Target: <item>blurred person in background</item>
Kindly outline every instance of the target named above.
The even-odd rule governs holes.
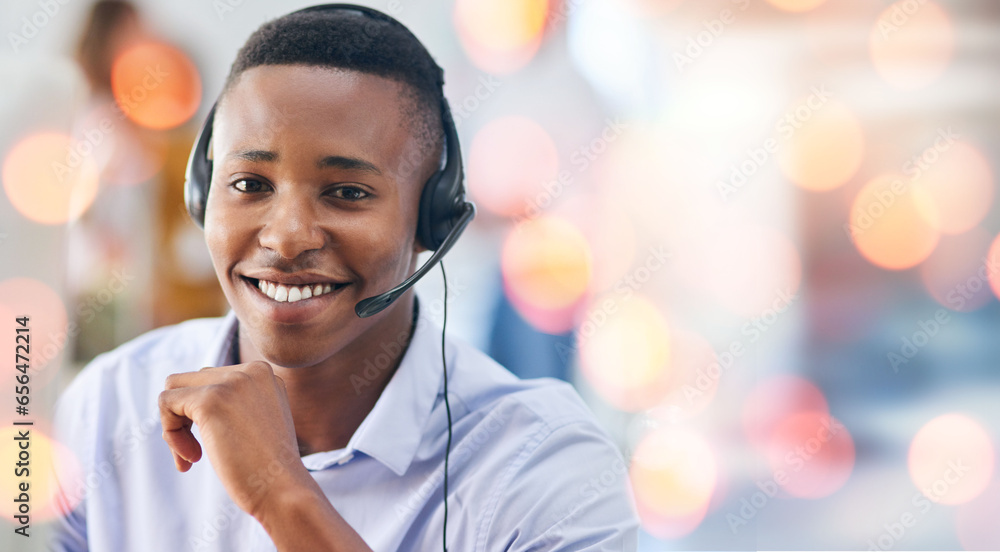
[[[74,54],[89,88],[88,99],[74,125],[73,137],[79,154],[94,161],[99,171],[100,191],[93,205],[72,227],[69,237],[69,290],[80,307],[75,313],[80,331],[76,341],[75,360],[80,364],[145,330],[197,316],[221,315],[225,304],[201,247],[191,247],[191,234],[201,241],[183,209],[180,187],[192,133],[184,124],[190,116],[164,124],[137,116],[173,94],[171,88],[182,75],[158,58],[142,59],[141,87],[135,87],[127,62],[154,48],[177,51],[147,27],[138,9],[128,1],[102,0],[92,5]],[[185,83],[188,90],[198,87],[196,83]]]

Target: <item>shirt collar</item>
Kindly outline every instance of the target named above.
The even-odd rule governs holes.
[[[441,363],[439,328],[422,313],[418,316],[408,347],[405,333],[400,336],[390,336],[382,345],[382,351],[359,367],[352,381],[356,386],[374,385],[379,373],[391,367],[391,358],[396,347],[407,348],[399,366],[369,413],[352,436],[345,449],[315,453],[301,458],[307,469],[314,471],[325,469],[336,463],[344,463],[351,459],[354,451],[360,451],[378,461],[400,476],[406,472],[422,441],[424,429],[441,389],[443,369]],[[203,362],[204,366],[223,366],[233,364],[232,348],[239,322],[232,310],[223,319],[222,326],[212,341]]]
[[[234,357],[232,351],[234,341],[238,327],[238,320],[234,312],[231,310],[222,318],[222,323],[219,330],[212,339],[201,362],[202,367],[217,367],[231,365],[234,363]]]
[[[426,424],[441,389],[442,375],[440,344],[434,323],[424,316],[419,315],[412,337],[398,368],[372,409],[348,443],[347,448],[360,451],[379,461],[399,476],[405,473],[414,457],[422,440]]]

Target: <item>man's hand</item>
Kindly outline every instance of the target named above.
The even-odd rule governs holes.
[[[166,390],[160,394],[159,403],[164,439],[171,449],[177,469],[183,473],[202,457],[203,446],[212,466],[235,504],[260,522],[280,551],[316,550],[343,551],[365,551],[370,549],[334,508],[302,463],[299,455],[294,426],[284,382],[265,361],[257,361],[244,364],[171,375],[166,379]],[[192,424],[198,426],[202,442],[198,442],[191,431]]]
[[[245,364],[171,375],[166,379],[166,389],[158,396],[164,439],[171,449],[177,469],[184,473],[203,456],[203,447],[212,466],[237,506],[259,519],[263,506],[274,490],[292,490],[299,486],[314,487],[315,483],[300,461],[294,427],[284,383],[266,362],[258,361]],[[199,443],[190,430],[193,423],[197,425],[203,442]]]

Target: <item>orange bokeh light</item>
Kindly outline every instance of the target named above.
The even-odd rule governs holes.
[[[889,174],[877,177],[862,188],[854,200],[850,215],[850,230],[856,247],[867,260],[879,267],[894,270],[910,269],[928,258],[938,243],[940,236],[939,232],[921,216],[911,185],[898,176]]]
[[[505,287],[509,293],[537,308],[555,310],[569,307],[581,299],[589,283],[591,268],[591,258],[588,244],[579,230],[565,219],[552,216],[544,216],[516,225],[508,235],[501,252],[501,266]]]
[[[816,499],[828,496],[842,487],[851,475],[855,460],[855,449],[853,439],[845,426],[825,411],[808,411],[795,414],[783,420],[775,428],[768,441],[767,456],[774,480],[786,493],[799,498]]]
[[[79,480],[81,470],[78,462],[71,450],[46,435],[36,426],[30,431],[29,470],[25,477],[16,476],[13,468],[2,472],[0,476],[0,494],[11,499],[4,502],[5,506],[4,518],[10,520],[19,504],[11,500],[19,494],[18,484],[25,482],[29,484],[30,507],[29,514],[33,522],[46,521],[67,513],[78,504],[81,497],[64,493],[62,502],[56,500],[59,487],[55,477],[58,473],[59,480],[63,485]],[[0,427],[0,458],[9,459],[12,463],[17,461],[20,452],[19,441],[14,440],[20,430],[25,430],[20,426]]]
[[[583,374],[605,400],[620,409],[634,412],[647,407],[664,393],[671,374],[671,335],[666,321],[653,304],[641,296],[635,296],[627,300],[612,298],[598,298],[588,311],[577,335]]]
[[[826,0],[768,0],[769,3],[779,9],[790,12],[802,12],[811,10],[823,4]]]
[[[671,415],[684,418],[688,418],[704,411],[711,403],[715,396],[724,371],[720,365],[716,354],[708,340],[697,333],[681,330],[674,330],[671,335],[670,370],[663,372],[670,376],[666,384],[666,396],[659,400],[670,408]],[[651,395],[658,398],[659,392]]]
[[[550,6],[548,0],[457,0],[455,4],[454,22],[463,47],[473,63],[481,69],[492,73],[507,74],[519,69],[529,62],[539,48]]]
[[[13,278],[0,281],[0,332],[10,337],[13,344],[16,328],[24,327],[16,322],[15,317],[29,316],[28,327],[30,329],[29,368],[33,389],[41,388],[54,377],[59,365],[53,362],[63,351],[69,339],[67,332],[68,325],[66,309],[59,295],[48,286],[40,281],[28,278]]]
[[[556,179],[559,163],[556,147],[546,131],[533,120],[520,116],[510,116],[493,120],[476,133],[471,143],[467,173],[470,194],[482,207],[502,216],[518,216],[530,213],[537,216],[536,211],[557,199],[545,190],[544,185]]]
[[[765,448],[776,428],[787,419],[800,412],[826,412],[828,408],[826,398],[820,389],[807,379],[790,374],[773,377],[758,384],[749,394],[744,404],[742,419],[744,432],[749,442],[756,447]]]
[[[558,214],[564,213],[581,228],[588,242],[593,258],[592,267],[591,290],[595,292],[607,291],[619,284],[630,270],[635,269],[637,246],[637,234],[633,220],[624,206],[617,198],[605,196],[587,195],[582,197],[570,198],[557,209]]]
[[[944,236],[932,254],[920,266],[921,279],[927,292],[942,306],[960,312],[969,312],[982,307],[991,300],[988,266],[984,260],[990,248],[991,236],[983,229],[976,227],[963,234],[956,236]]]
[[[871,31],[869,41],[869,51],[876,70],[884,80],[896,88],[907,90],[922,88],[937,79],[945,70],[953,54],[955,46],[954,31],[950,18],[945,10],[933,1],[925,0],[900,0],[885,9],[878,18]]]
[[[790,180],[804,189],[815,191],[826,191],[840,186],[846,182],[857,172],[864,155],[864,135],[860,122],[848,107],[836,100],[830,100],[814,110],[804,98],[795,113],[801,127],[796,129],[778,153],[778,163],[783,174]]]
[[[994,194],[994,188],[992,172],[988,161],[975,147],[963,142],[957,142],[943,152],[930,148],[923,153],[917,167],[923,170],[913,182],[913,189],[920,214],[943,234],[959,234],[972,228],[982,221],[992,206]]]
[[[715,455],[704,438],[694,431],[678,428],[661,428],[646,434],[636,448],[631,462],[630,475],[643,527],[653,534],[662,538],[675,538],[691,531],[702,521],[716,487],[718,475]]]
[[[131,125],[121,119],[117,104],[105,101],[87,113],[76,123],[73,134],[74,138],[78,143],[89,142],[94,145],[94,158],[99,166],[101,183],[116,186],[132,186],[147,182],[164,167],[166,151],[165,142],[153,132]]]
[[[44,132],[27,136],[10,150],[3,164],[3,179],[4,189],[12,205],[24,216],[34,221],[46,224],[62,224],[76,219],[90,207],[98,191],[99,170],[96,161],[91,157],[92,147],[88,142],[76,142],[64,134]]]
[[[965,415],[951,413],[934,418],[921,428],[911,442],[908,457],[908,465],[911,478],[918,490],[932,501],[945,504],[963,504],[977,497],[988,485],[994,471],[994,451],[990,437],[980,424]]]
[[[129,48],[117,56],[113,63],[111,76],[112,92],[121,111],[137,124],[153,129],[167,129],[179,126],[192,117],[200,104],[202,89],[200,77],[194,65],[184,53],[171,45],[155,42],[144,42]]]

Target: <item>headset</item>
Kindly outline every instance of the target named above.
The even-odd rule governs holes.
[[[448,102],[442,93],[441,112],[445,138],[443,164],[424,184],[420,199],[416,237],[424,247],[433,252],[432,256],[410,276],[394,288],[375,296],[364,299],[354,306],[357,317],[364,318],[377,314],[389,306],[428,272],[449,251],[476,214],[475,204],[467,200],[463,183],[464,174],[458,135]],[[203,228],[212,172],[212,160],[209,156],[214,118],[218,100],[209,112],[191,152],[187,166],[184,198],[187,209],[196,224]],[[448,392],[447,367],[445,357],[445,329],[447,321],[447,279],[441,262],[445,294],[445,309],[442,327],[442,360],[444,368],[444,400],[447,412],[448,436],[445,459],[443,548],[447,551],[446,539],[447,523],[448,466],[452,437],[452,421]],[[351,4],[323,4],[305,8],[291,13],[338,10],[386,22],[399,27],[421,44],[409,29],[392,17],[372,8]],[[435,64],[438,84],[443,86],[443,69]]]

